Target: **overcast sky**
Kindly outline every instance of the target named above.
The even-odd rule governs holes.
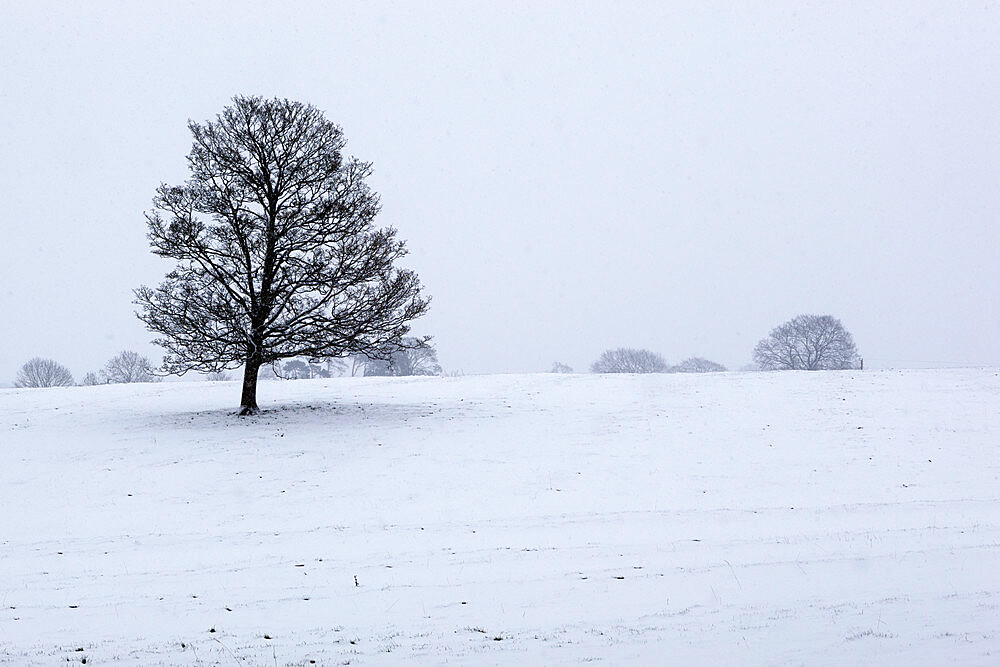
[[[0,384],[10,385],[21,363],[33,356],[55,357],[80,378],[123,349],[136,349],[160,362],[160,352],[133,313],[132,288],[158,283],[171,265],[148,252],[144,216],[158,183],[182,183],[191,141],[185,122],[212,120],[236,93],[284,97],[314,104],[344,129],[350,154],[375,163],[371,185],[382,197],[381,223],[397,227],[411,251],[404,264],[418,272],[434,303],[413,332],[434,335],[444,369],[468,373],[544,371],[557,360],[584,371],[604,348],[648,347],[672,362],[697,354],[736,367],[750,362],[753,345],[773,327],[800,313],[833,314],[845,323],[870,367],[1000,365],[1000,4],[993,2],[760,3],[570,2],[480,3],[0,2],[0,13]]]

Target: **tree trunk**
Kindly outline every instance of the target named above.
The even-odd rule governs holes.
[[[242,391],[240,416],[252,415],[257,413],[259,409],[257,404],[256,393],[258,378],[258,373],[261,363],[258,359],[248,359],[245,368]]]

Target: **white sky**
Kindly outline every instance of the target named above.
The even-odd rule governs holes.
[[[445,370],[471,372],[546,371],[556,359],[582,370],[609,346],[649,347],[673,362],[694,354],[739,367],[772,327],[800,313],[831,314],[844,321],[870,367],[1000,364],[1000,4],[993,2],[761,3],[489,3],[0,2],[0,384],[10,384],[20,364],[32,356],[54,357],[80,377],[125,348],[160,358],[130,303],[134,286],[158,283],[170,265],[148,253],[143,215],[159,182],[181,183],[191,142],[185,121],[213,119],[235,93],[287,97],[319,106],[346,131],[349,153],[376,165],[371,183],[383,200],[382,223],[396,226],[412,251],[405,264],[418,272],[434,302],[413,332],[434,335]]]

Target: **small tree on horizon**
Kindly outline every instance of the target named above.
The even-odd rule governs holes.
[[[98,377],[108,383],[115,384],[159,382],[160,378],[155,375],[154,367],[148,358],[130,350],[125,350],[109,360]]]
[[[341,155],[346,142],[341,130],[314,107],[294,101],[237,96],[212,122],[187,124],[195,141],[188,158],[191,178],[181,186],[160,185],[147,218],[152,252],[178,262],[158,288],[141,287],[135,291],[139,317],[158,337],[155,342],[165,348],[164,370],[177,374],[190,370],[215,373],[244,366],[240,415],[257,412],[257,374],[263,365],[294,357],[317,359],[360,353],[374,358],[402,348],[411,321],[429,308],[415,272],[394,267],[407,251],[393,229],[373,226],[380,202],[364,181],[372,172],[371,164]]]
[[[669,372],[678,373],[698,373],[723,372],[728,369],[723,365],[700,357],[691,357],[669,368]]]
[[[31,359],[20,368],[13,384],[15,388],[41,388],[61,386],[72,386],[74,383],[72,375],[68,369],[52,359],[36,357]]]
[[[772,330],[767,338],[761,340],[753,350],[754,363],[763,370],[843,370],[856,368],[859,363],[859,357],[853,338],[837,318],[830,316],[800,315]]]
[[[668,365],[660,355],[645,349],[619,348],[605,351],[591,367],[591,372],[596,373],[662,373],[668,370]]]
[[[103,372],[97,372],[91,371],[86,373],[80,382],[81,386],[94,386],[107,383],[107,381],[103,376]]]
[[[442,374],[442,369],[438,362],[436,350],[427,340],[411,338],[403,341],[406,347],[390,352],[385,359],[379,357],[363,360],[364,376],[430,376]]]

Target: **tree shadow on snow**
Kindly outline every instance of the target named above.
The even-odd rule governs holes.
[[[263,407],[254,415],[238,416],[238,408],[227,408],[197,411],[186,411],[161,415],[147,420],[148,425],[157,428],[184,429],[244,428],[251,429],[262,426],[288,425],[318,423],[331,426],[342,425],[355,425],[368,422],[386,426],[403,425],[439,414],[444,408],[436,403],[376,403],[365,401],[302,401]]]

